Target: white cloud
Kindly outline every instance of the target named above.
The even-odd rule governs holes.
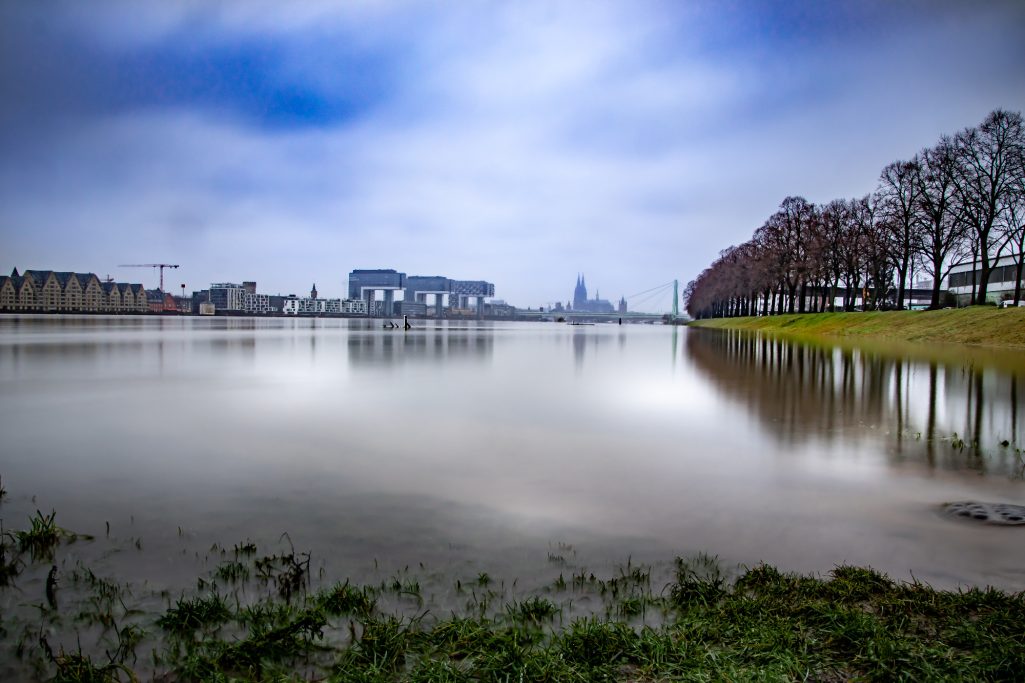
[[[816,201],[864,192],[902,141],[914,149],[977,119],[997,104],[1022,109],[1021,75],[1005,87],[953,68],[960,55],[944,56],[946,28],[935,24],[867,46],[859,43],[793,60],[787,54],[756,62],[741,45],[714,52],[703,43],[703,24],[667,15],[661,5],[515,3],[504,5],[454,5],[437,14],[400,3],[365,3],[337,14],[327,5],[303,5],[292,15],[271,4],[204,4],[170,10],[163,4],[145,7],[140,33],[156,40],[197,21],[205,42],[227,33],[338,31],[339,40],[358,35],[359,49],[388,50],[392,40],[406,55],[384,101],[338,125],[266,129],[209,108],[139,109],[87,119],[35,142],[30,153],[0,164],[0,224],[12,266],[107,270],[118,263],[169,259],[183,264],[181,276],[196,289],[213,280],[255,278],[263,291],[302,291],[314,279],[324,294],[341,295],[349,268],[394,266],[407,272],[493,280],[501,298],[530,307],[569,297],[577,270],[608,299],[695,274],[722,248],[747,238],[786,194],[803,194]],[[300,52],[289,55],[281,70],[330,91],[346,82],[326,64]],[[967,35],[983,37],[994,21],[981,15]],[[94,21],[99,39],[114,41],[115,26]],[[898,97],[910,77],[914,98]]]

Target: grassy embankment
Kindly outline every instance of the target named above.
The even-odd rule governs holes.
[[[1025,308],[999,309],[990,305],[949,310],[795,314],[759,317],[748,317],[692,321],[690,325],[700,327],[747,330],[807,337],[828,337],[916,342],[934,342],[1025,349]]]
[[[534,594],[517,599],[485,574],[451,580],[464,605],[457,609],[432,611],[416,577],[406,572],[375,586],[325,582],[312,587],[308,556],[291,551],[262,556],[251,542],[212,551],[217,564],[186,594],[164,597],[165,609],[140,610],[140,586],[102,577],[80,564],[66,566],[59,555],[73,536],[56,526],[52,515],[38,515],[27,530],[4,533],[0,550],[0,591],[18,591],[17,602],[31,603],[30,618],[0,613],[0,634],[6,641],[0,671],[32,671],[35,679],[61,681],[123,681],[152,678],[165,681],[287,680],[460,682],[487,681],[846,680],[1021,680],[1025,669],[1025,595],[990,590],[939,591],[922,584],[897,583],[867,568],[837,567],[826,579],[789,574],[761,564],[728,580],[713,559],[677,560],[675,577],[667,586],[653,585],[651,569],[629,563],[606,578],[567,566],[566,575]],[[590,617],[567,617],[574,600],[594,606]],[[44,588],[39,580],[19,582],[20,573],[42,575],[51,565]]]

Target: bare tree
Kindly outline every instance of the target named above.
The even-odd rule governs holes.
[[[781,234],[775,221],[770,218],[761,227],[756,230],[753,241],[757,244],[761,255],[759,261],[763,271],[764,285],[768,290],[766,294],[768,302],[763,308],[767,314],[773,314],[782,313],[785,282],[784,274],[790,259],[782,242]]]
[[[965,249],[965,232],[967,225],[958,211],[955,183],[958,159],[955,141],[945,135],[936,146],[922,151],[917,171],[917,182],[921,188],[918,200],[925,221],[920,248],[926,270],[933,278],[930,305],[931,309],[939,308],[942,281],[949,273],[952,257],[963,256]]]
[[[775,236],[774,241],[784,255],[783,279],[787,290],[787,312],[791,313],[795,312],[795,303],[800,297],[799,312],[804,312],[804,293],[808,269],[807,254],[810,225],[813,219],[813,206],[803,198],[791,196],[784,199],[779,209],[767,222]]]
[[[862,285],[862,276],[864,271],[866,235],[866,221],[862,218],[868,210],[869,197],[846,201],[847,207],[844,216],[844,237],[839,246],[841,251],[841,259],[846,287],[844,303],[844,309],[848,311],[853,310],[855,298]]]
[[[864,308],[876,310],[884,307],[884,302],[888,299],[893,280],[893,268],[890,250],[890,234],[893,228],[886,224],[885,220],[880,220],[877,196],[869,195],[854,203],[854,221],[862,243],[862,267],[864,271],[864,280],[867,299],[863,298]]]
[[[1021,176],[1025,167],[1025,130],[1021,114],[997,109],[992,112],[979,127],[967,129],[958,134],[956,138],[958,157],[956,187],[962,215],[972,229],[980,264],[978,284],[974,297],[975,304],[985,304],[988,284],[995,260],[999,259],[1001,249],[1007,244],[1007,239],[1000,239],[1001,218],[1005,217],[1010,203],[1014,201],[1017,181]]]
[[[844,310],[851,310],[860,293],[865,309],[888,307],[891,301],[903,308],[916,268],[924,267],[933,277],[930,307],[939,307],[942,280],[948,275],[955,258],[970,252],[973,260],[981,259],[982,269],[971,271],[972,301],[983,303],[994,262],[1008,248],[1014,253],[1017,275],[1015,302],[1020,301],[1025,258],[1025,130],[1021,114],[996,110],[977,128],[967,129],[953,138],[946,137],[910,161],[894,162],[881,171],[878,193],[853,200],[837,200],[818,208],[800,197],[788,196],[749,241],[722,251],[714,263],[686,286],[687,307],[693,317],[753,315],[779,313],[834,308],[838,288],[842,281]]]
[[[835,311],[836,292],[844,272],[844,247],[849,220],[849,204],[843,200],[833,200],[823,207],[820,212],[820,238],[823,242],[824,260],[824,268],[828,275],[829,293],[829,311]],[[846,304],[846,292],[844,298]]]
[[[909,161],[894,162],[886,166],[881,173],[878,194],[880,217],[886,227],[890,243],[889,252],[898,277],[897,307],[903,309],[907,281],[920,240],[922,221],[919,199],[922,189],[919,181],[920,163],[917,157]]]

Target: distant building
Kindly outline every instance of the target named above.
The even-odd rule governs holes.
[[[617,312],[621,314],[627,313],[627,302],[624,297],[621,297],[618,307]]]
[[[494,296],[495,289],[493,284],[485,281],[452,280],[450,302],[453,296],[456,300],[455,306],[464,310],[469,308],[471,297],[476,303],[476,314],[478,318],[483,317],[485,302],[485,298]]]
[[[149,310],[154,313],[174,313],[178,312],[177,303],[174,296],[159,289],[153,289],[145,291]]]
[[[495,299],[485,305],[486,313],[492,317],[501,318],[511,318],[515,316],[517,310],[513,306],[508,304],[503,300]],[[557,304],[556,310],[562,307]]]
[[[241,312],[243,309],[243,297],[248,292],[240,285],[232,283],[212,283],[208,291],[208,299],[214,306],[217,311],[236,312]]]
[[[213,283],[208,290],[193,293],[193,310],[199,310],[202,303],[211,303],[217,312],[236,313],[258,315],[265,315],[278,312],[278,308],[274,306],[271,295],[256,293],[256,282],[248,281],[241,285],[233,283]]]
[[[422,304],[425,316],[430,302],[433,314],[437,317],[442,317],[446,311],[445,304],[447,300],[449,313],[462,316],[471,315],[483,316],[486,298],[493,297],[495,289],[492,283],[481,280],[454,280],[444,276],[410,276],[392,269],[378,269],[374,270],[356,269],[349,274],[349,299],[361,299],[366,302],[369,314],[375,316],[408,315],[418,315]],[[401,293],[401,304],[396,304],[396,293]],[[383,292],[383,301],[377,301],[377,292]],[[418,313],[400,313],[405,310]]]
[[[987,287],[987,300],[996,303],[1013,298],[1017,276],[1017,265],[1022,256],[1015,254],[1003,256],[991,264],[992,269]],[[952,266],[947,280],[947,289],[956,296],[959,305],[969,305],[973,291],[977,291],[981,277],[981,261],[967,261]]]
[[[0,277],[0,311],[13,312],[78,312],[101,313],[140,313],[149,311],[149,303],[142,285],[125,283],[103,282],[93,273],[80,273],[43,270],[27,270],[22,274],[15,268],[9,276]]]
[[[614,313],[615,309],[609,301],[598,298],[597,290],[594,299],[587,299],[587,290],[584,276],[579,273],[574,293],[572,310],[578,312],[603,313]]]
[[[403,289],[405,285],[406,274],[390,269],[359,269],[350,271],[348,299],[362,299],[366,302],[371,315],[390,316],[392,311],[395,293]],[[379,290],[384,292],[384,302],[376,302],[376,294]]]
[[[395,314],[401,316],[406,316],[420,318],[425,318],[427,314],[427,304],[422,302],[401,300],[395,303]]]
[[[346,315],[368,315],[368,309],[366,301],[361,299],[347,299],[342,301],[341,306],[341,312]]]
[[[179,296],[175,296],[173,297],[177,311],[182,314],[190,314],[192,311],[192,301],[191,297]]]
[[[269,300],[270,308],[272,312],[277,313],[282,311],[285,297],[279,294],[277,295],[269,295]]]
[[[284,315],[292,315],[316,316],[325,315],[366,315],[367,310],[366,301],[360,300],[325,299],[309,297],[298,297],[291,295],[283,298],[281,310]]]
[[[322,315],[326,310],[325,300],[304,297],[298,297],[290,296],[284,298],[282,309],[282,313],[286,315]]]
[[[246,313],[261,315],[265,315],[277,311],[271,306],[270,295],[246,291],[243,296],[242,303],[242,311]]]

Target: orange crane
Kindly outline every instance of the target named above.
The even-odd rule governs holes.
[[[164,293],[163,281],[163,272],[164,268],[169,268],[176,269],[181,266],[174,264],[156,263],[158,264],[122,264],[117,267],[146,267],[159,268],[160,278],[160,286],[159,288],[162,294]]]

